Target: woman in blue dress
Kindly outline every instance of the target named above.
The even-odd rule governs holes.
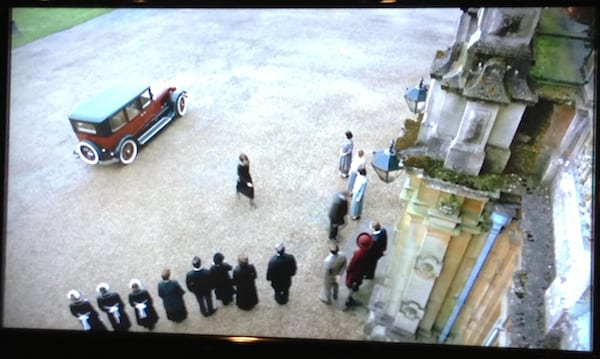
[[[366,169],[361,167],[358,172],[352,191],[352,195],[350,212],[352,220],[358,220],[360,217],[363,209],[364,197],[368,181],[366,175]]]
[[[353,151],[353,135],[351,131],[345,131],[345,139],[340,148],[339,157],[339,170],[341,178],[348,178],[352,161]]]

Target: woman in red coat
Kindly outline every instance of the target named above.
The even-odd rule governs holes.
[[[364,232],[357,235],[357,247],[355,250],[347,268],[346,277],[346,286],[350,289],[349,296],[345,304],[345,310],[349,309],[349,307],[356,304],[356,302],[353,298],[354,293],[357,292],[363,280],[369,269],[369,258],[367,255],[368,250],[371,248],[373,241],[371,234]]]

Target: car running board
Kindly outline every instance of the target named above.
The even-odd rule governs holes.
[[[166,116],[164,117],[163,117],[158,121],[138,138],[138,142],[142,145],[143,145],[147,142],[170,122],[176,117],[172,116]]]

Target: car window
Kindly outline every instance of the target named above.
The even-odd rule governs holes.
[[[139,98],[140,100],[142,109],[144,109],[151,103],[152,95],[149,88],[141,94]]]
[[[140,104],[137,98],[135,100],[128,104],[125,108],[126,114],[127,112],[127,117],[130,121],[134,119],[141,111]]]
[[[110,127],[113,133],[120,129],[122,127],[127,123],[127,119],[124,111],[119,111],[109,119],[109,121]]]
[[[75,126],[78,132],[93,134],[96,134],[96,129],[94,125],[94,124],[82,122],[75,122]]]

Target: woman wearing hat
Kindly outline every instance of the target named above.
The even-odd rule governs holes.
[[[353,296],[358,290],[363,281],[363,280],[369,269],[369,258],[367,254],[372,245],[373,241],[371,234],[364,232],[357,235],[357,246],[348,265],[346,275],[346,286],[350,289],[349,296],[345,304],[344,310],[348,310],[350,306],[358,304],[354,299]]]

